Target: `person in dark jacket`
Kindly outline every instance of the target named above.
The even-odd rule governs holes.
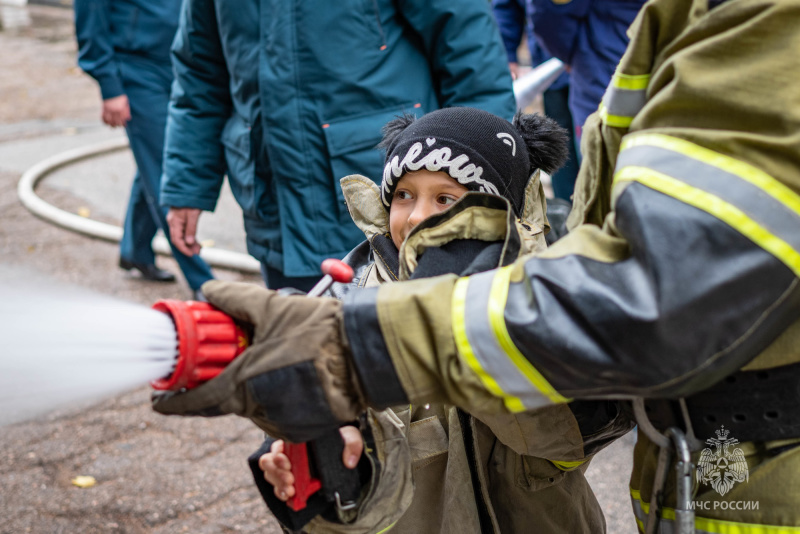
[[[161,204],[171,207],[169,221],[173,241],[188,254],[200,250],[193,232],[201,210],[214,210],[225,173],[243,212],[249,252],[260,261],[267,286],[307,289],[318,279],[321,260],[343,256],[361,241],[361,233],[350,218],[337,180],[352,173],[380,177],[382,154],[374,148],[381,139],[381,126],[406,111],[419,116],[442,107],[472,105],[511,120],[515,110],[512,86],[496,24],[486,0],[425,0],[323,1],[186,0],[173,49],[173,62],[176,73],[168,122]]]
[[[158,202],[162,169],[164,139],[170,88],[173,78],[169,55],[169,48],[177,28],[181,0],[154,2],[143,0],[74,0],[76,33],[79,47],[78,65],[98,82],[103,100],[102,121],[112,127],[125,127],[137,167],[124,224],[124,232],[120,247],[120,267],[127,270],[137,269],[144,279],[165,282],[175,281],[174,275],[156,267],[151,242],[159,227],[167,233],[166,210],[161,209]],[[185,255],[170,243],[175,258],[196,298],[202,298],[199,287],[213,277],[208,265],[198,256],[191,254]]]
[[[566,164],[551,177],[554,196],[567,201],[571,199],[579,166],[577,141],[575,137],[574,126],[568,103],[570,90],[569,73],[563,72],[543,94],[544,113],[553,119],[569,133],[569,154]],[[516,79],[519,66],[517,51],[524,33],[527,39],[527,43],[531,58],[531,65],[536,66],[552,58],[537,42],[531,19],[526,14],[526,0],[492,0],[492,8],[497,21],[505,48],[512,77]]]
[[[614,72],[629,42],[627,31],[646,0],[572,0],[565,2],[561,0],[526,0],[528,13],[531,18],[538,41],[549,53],[569,66],[571,83],[569,101],[577,138],[581,138],[581,130],[588,116],[597,110]]]

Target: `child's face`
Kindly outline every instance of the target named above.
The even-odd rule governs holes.
[[[412,229],[423,220],[430,216],[445,210],[468,191],[466,187],[460,184],[446,173],[442,172],[433,172],[425,169],[407,173],[401,177],[393,196],[390,208],[389,220],[390,232],[392,240],[398,249]]]

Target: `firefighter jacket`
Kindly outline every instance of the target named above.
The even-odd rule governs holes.
[[[372,0],[305,1],[291,0],[186,0],[173,48],[174,83],[168,120],[161,205],[214,210],[225,175],[243,212],[248,252],[264,264],[293,277],[315,276],[323,259],[344,256],[364,238],[349,217],[337,182],[353,172],[380,177],[384,155],[376,149],[383,125],[403,111],[420,115],[444,107],[470,105],[510,119],[516,110],[512,86],[497,28],[486,0]]]
[[[367,360],[372,370],[382,362],[380,386],[362,380],[365,394],[373,407],[437,400],[451,402],[476,414],[519,413],[585,398],[692,399],[749,371],[767,384],[796,369],[800,356],[800,95],[794,80],[800,69],[800,46],[800,1],[736,0],[720,3],[701,0],[653,0],[643,9],[631,31],[631,42],[604,97],[601,109],[587,121],[583,142],[584,157],[571,216],[572,231],[547,250],[499,269],[462,278],[447,276],[384,286],[345,298],[344,325],[358,325],[360,336],[347,335],[357,374]],[[783,409],[755,404],[752,418],[763,422],[763,434],[785,438],[742,448],[750,463],[750,478],[719,500],[763,494],[761,508],[732,512],[728,506],[698,513],[696,527],[703,532],[795,532],[799,526],[797,473],[800,468],[800,450],[791,444],[800,434],[794,418],[799,397],[796,379],[781,390]],[[645,439],[640,442],[633,477],[634,497],[641,512],[649,507],[647,481],[652,478],[652,459]],[[724,408],[714,416],[735,436],[743,418]],[[733,389],[724,401],[747,401],[747,391]],[[707,500],[713,492],[704,486],[697,497]]]
[[[460,534],[466,532],[525,532],[534,524],[537,533],[605,533],[603,513],[584,475],[592,454],[631,428],[625,415],[615,411],[603,421],[602,428],[593,428],[591,443],[584,443],[581,426],[568,405],[554,406],[533,414],[496,414],[478,420],[452,405],[436,403],[395,407],[381,411],[369,410],[366,418],[374,445],[368,440],[373,473],[358,510],[340,518],[345,524],[318,516],[303,528],[307,533],[360,532],[379,532],[391,526],[395,533],[436,532],[442,534]],[[489,269],[545,247],[544,232],[547,226],[538,171],[529,182],[526,209],[521,218],[517,218],[504,198],[482,194],[468,194],[450,208],[464,215],[445,228],[430,220],[422,222],[408,238],[398,254],[388,235],[388,215],[381,202],[379,188],[365,176],[349,176],[340,180],[351,216],[368,240],[345,258],[357,274],[349,286],[336,284],[333,289],[334,296],[416,276],[431,267],[441,270]],[[482,243],[494,243],[476,253],[425,258],[425,252],[443,246],[455,237],[480,233]],[[593,406],[592,414],[618,408],[604,404]],[[283,506],[271,497],[271,488],[264,494],[270,507]]]

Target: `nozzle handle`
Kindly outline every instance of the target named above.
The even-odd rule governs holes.
[[[334,282],[345,283],[349,283],[352,279],[354,275],[353,269],[348,265],[342,261],[337,259],[330,258],[323,261],[321,265],[321,269],[324,275],[317,284],[316,283],[307,294],[308,297],[317,297],[322,295]]]

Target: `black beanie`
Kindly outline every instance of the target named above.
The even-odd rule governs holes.
[[[536,115],[517,114],[513,125],[506,120],[483,110],[463,107],[454,107],[434,111],[417,120],[413,115],[405,115],[389,122],[383,129],[384,138],[379,147],[387,149],[381,189],[382,200],[388,210],[398,181],[405,173],[423,169],[445,172],[471,191],[484,192],[507,198],[518,213],[522,212],[526,187],[532,173],[539,167],[550,173],[562,165],[566,157],[566,132],[550,119]]]

